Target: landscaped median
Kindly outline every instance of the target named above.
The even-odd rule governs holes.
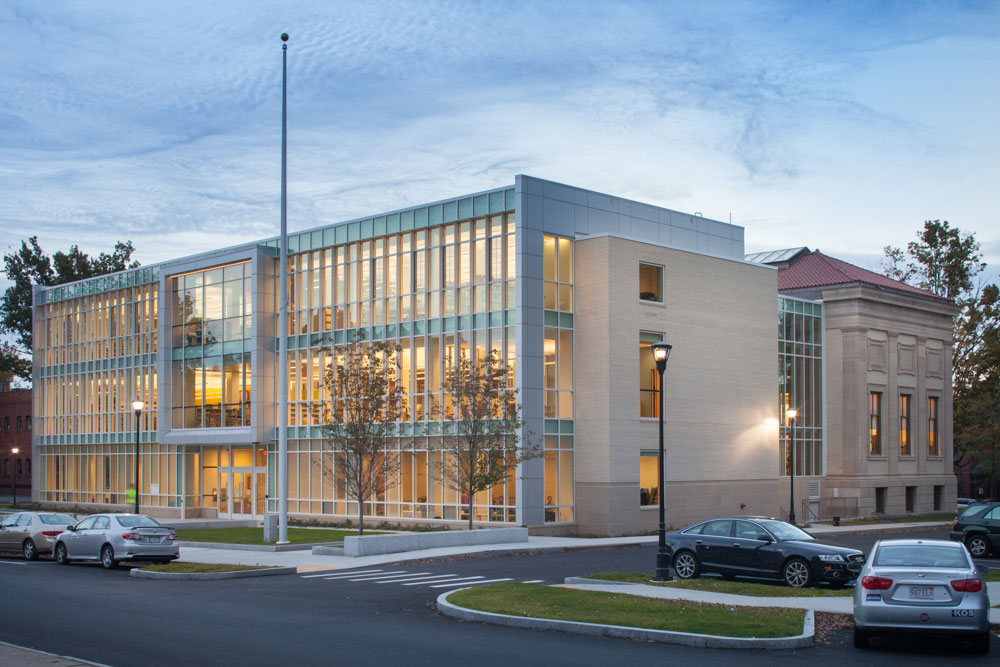
[[[503,583],[454,591],[439,595],[438,608],[443,614],[465,620],[536,629],[551,629],[582,634],[607,636],[720,648],[799,648],[813,645],[813,613],[809,611],[769,607],[744,607],[684,601],[654,599],[633,595],[519,583]]]
[[[141,568],[133,568],[130,572],[130,576],[140,578],[170,580],[211,580],[295,574],[296,567],[286,567],[250,565],[206,563],[175,561],[169,564],[157,565],[151,565]]]
[[[611,582],[650,585],[695,590],[707,592],[758,597],[810,597],[850,597],[854,593],[852,588],[826,586],[822,587],[794,588],[786,586],[783,582],[765,583],[729,580],[719,577],[703,577],[685,580],[675,579],[668,582],[652,582],[648,573],[634,572],[610,572],[587,575],[579,579],[595,580],[591,583]]]
[[[226,528],[190,529],[177,530],[179,545],[183,547],[210,548],[221,548],[254,551],[300,551],[309,550],[316,545],[341,544],[346,537],[356,536],[358,531],[349,529],[329,529],[288,527],[288,544],[278,545],[263,541],[263,527],[226,527]],[[383,535],[381,531],[368,531],[365,535]]]

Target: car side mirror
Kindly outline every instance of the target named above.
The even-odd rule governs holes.
[[[73,525],[69,526],[67,526],[66,530],[69,531],[74,532],[76,531],[76,527]]]
[[[772,537],[770,535],[766,534],[759,534],[757,537],[758,540],[767,543],[772,543],[773,541]]]

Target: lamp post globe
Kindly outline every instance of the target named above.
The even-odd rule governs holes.
[[[664,471],[664,450],[663,377],[667,362],[672,348],[670,344],[660,341],[651,346],[659,381],[658,402],[659,432],[658,467],[658,497],[659,511],[658,542],[655,581],[670,581],[672,578],[669,571],[670,561],[670,556],[667,550],[665,538],[665,494]]]
[[[134,472],[135,477],[133,493],[134,499],[134,513],[139,515],[139,480],[140,444],[140,421],[141,413],[145,406],[144,402],[137,399],[132,402],[132,407],[135,414],[135,424],[136,430]]]

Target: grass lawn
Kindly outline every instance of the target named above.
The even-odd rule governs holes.
[[[941,522],[952,521],[959,512],[955,512],[918,515],[911,515],[892,517],[873,517],[858,519],[847,519],[841,521],[841,526],[850,526],[889,523]]]
[[[734,607],[685,601],[660,600],[621,594],[578,590],[512,582],[473,588],[451,594],[448,599],[452,604],[483,611],[518,616],[563,620],[736,637],[780,637],[800,635],[802,631],[804,611],[765,607]]]
[[[217,529],[180,529],[176,531],[180,541],[263,545],[263,527],[232,527]],[[317,529],[288,527],[288,538],[290,543],[315,543],[338,542],[343,541],[344,537],[357,535],[357,531],[344,529]],[[366,535],[384,534],[376,531],[365,531]]]
[[[985,582],[1000,582],[1000,569],[991,568],[989,572],[981,577]]]
[[[778,582],[767,583],[727,580],[716,577],[703,577],[687,580],[677,580],[665,583],[651,582],[652,574],[636,572],[610,572],[586,575],[588,578],[682,588],[711,592],[762,597],[850,597],[854,590],[849,588],[836,589],[826,586],[801,589],[792,588]]]
[[[177,573],[207,573],[240,571],[245,570],[268,569],[276,566],[224,564],[204,563],[175,561],[168,564],[158,565],[151,565],[141,568],[147,571]]]

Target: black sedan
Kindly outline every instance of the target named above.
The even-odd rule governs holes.
[[[730,517],[707,520],[666,535],[676,575],[682,579],[694,578],[707,571],[729,577],[742,576],[783,579],[789,586],[799,588],[822,582],[844,584],[856,578],[864,563],[865,557],[861,551],[820,542],[804,531],[786,522],[765,518]]]

